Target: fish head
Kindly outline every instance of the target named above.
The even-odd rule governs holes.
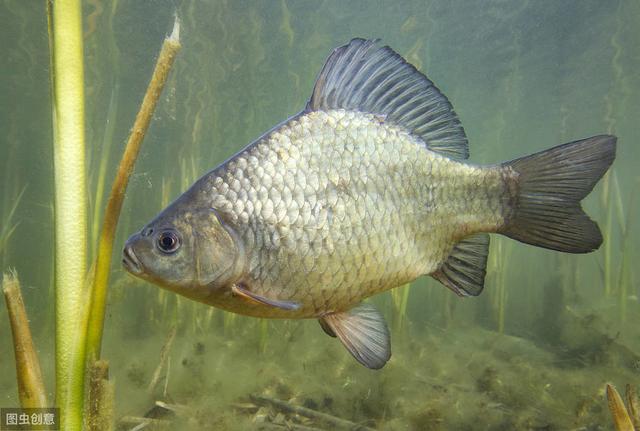
[[[181,205],[177,202],[165,210],[141,230],[128,238],[123,251],[123,266],[133,275],[193,299],[206,302],[211,295],[231,286],[242,271],[244,263],[241,240],[233,229],[215,209],[211,208],[192,209],[191,205]]]

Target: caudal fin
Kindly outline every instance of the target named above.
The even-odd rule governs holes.
[[[572,253],[586,253],[597,249],[602,244],[602,236],[598,225],[587,216],[582,209],[580,201],[590,193],[594,186],[608,169],[615,157],[617,137],[609,135],[601,135],[555,147],[548,150],[508,162],[503,165],[514,171],[516,196],[511,213],[500,233],[522,242],[545,248]]]

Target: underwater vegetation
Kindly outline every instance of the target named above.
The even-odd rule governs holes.
[[[86,273],[96,260],[108,196],[162,41],[171,30],[176,5],[181,22],[181,50],[159,98],[124,199],[113,242],[116,253],[134,231],[188,188],[195,180],[306,103],[320,64],[331,49],[356,37],[381,38],[432,79],[449,98],[469,135],[473,163],[489,164],[603,132],[619,136],[617,162],[585,203],[585,210],[600,224],[605,242],[597,253],[580,257],[555,254],[493,237],[487,267],[486,289],[479,298],[463,300],[424,277],[372,300],[390,324],[394,354],[384,369],[375,373],[360,366],[311,321],[275,321],[247,318],[196,303],[127,276],[116,254],[110,267],[100,357],[109,364],[97,361],[85,378],[96,391],[84,409],[105,412],[106,423],[91,425],[92,429],[300,429],[461,430],[615,430],[605,385],[638,387],[640,372],[640,325],[638,261],[638,118],[640,111],[640,55],[640,6],[633,0],[594,1],[379,2],[299,1],[244,2],[184,0],[176,3],[92,0],[82,3],[81,24],[84,64],[86,199]],[[54,172],[45,2],[0,1],[0,34],[6,42],[0,74],[0,190],[0,259],[3,273],[16,268],[48,403],[55,399],[54,250],[69,238],[54,233]],[[0,407],[20,406],[9,313],[0,309]],[[632,406],[625,391],[626,409],[633,425]]]
[[[148,89],[133,127],[107,205],[95,264],[87,272],[86,180],[84,128],[84,66],[81,3],[73,0],[57,2],[46,4],[50,51],[54,170],[55,279],[54,283],[56,332],[55,342],[56,392],[55,403],[59,408],[59,417],[53,420],[63,429],[111,429],[113,420],[113,386],[108,380],[108,363],[100,358],[105,307],[105,299],[115,230],[127,183],[144,136],[179,46],[179,23],[176,17],[173,32],[165,40]],[[13,335],[17,377],[22,408],[48,407],[38,359],[33,343],[17,276],[13,271],[4,276],[2,283]],[[2,232],[7,240],[15,227]],[[21,193],[7,217],[11,219]],[[85,396],[85,372],[89,377]]]
[[[607,394],[607,398],[615,427],[617,431],[637,431],[640,427],[640,420],[639,401],[636,393],[636,389],[630,384],[626,384],[626,406],[617,390],[608,383],[606,388]]]

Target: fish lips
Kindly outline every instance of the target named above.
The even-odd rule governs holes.
[[[142,266],[138,258],[135,253],[133,246],[137,240],[140,234],[134,234],[129,238],[125,244],[123,251],[123,257],[122,261],[123,265],[127,271],[137,276],[141,275],[143,272]]]

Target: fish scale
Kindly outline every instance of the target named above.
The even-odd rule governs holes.
[[[316,317],[329,312],[345,309],[378,292],[397,286],[436,269],[458,239],[455,234],[461,223],[456,214],[483,214],[464,221],[470,231],[480,223],[498,226],[502,221],[502,203],[499,197],[487,200],[488,191],[500,186],[502,180],[496,168],[478,168],[456,162],[425,149],[425,144],[396,126],[384,123],[374,115],[352,111],[309,112],[291,120],[222,167],[212,178],[214,188],[212,206],[229,217],[246,244],[245,250],[252,265],[242,280],[256,294],[299,302],[302,306],[296,311],[264,309],[248,304],[249,309],[237,311],[264,317]],[[241,197],[233,185],[246,177],[252,186]],[[270,177],[267,172],[286,172],[281,178],[305,178],[306,181],[279,182],[279,176]],[[276,218],[274,209],[281,203],[289,208],[285,216]],[[333,252],[317,245],[331,243]],[[255,224],[241,222],[255,219]]]

